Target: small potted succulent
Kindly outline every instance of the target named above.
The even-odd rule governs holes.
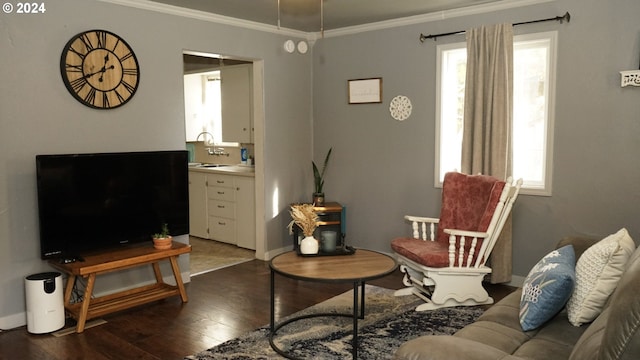
[[[172,237],[169,233],[168,224],[164,222],[161,228],[161,232],[153,234],[152,237],[155,249],[162,250],[170,249],[172,246]]]
[[[323,190],[324,182],[324,177],[325,171],[333,148],[330,148],[327,153],[321,170],[319,170],[316,164],[312,160],[313,171],[314,173],[315,191],[313,194],[313,203],[317,206],[323,206],[325,198]]]

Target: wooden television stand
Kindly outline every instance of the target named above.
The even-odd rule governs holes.
[[[65,264],[53,260],[48,263],[55,268],[67,274],[68,278],[64,294],[64,308],[77,321],[76,331],[82,334],[87,320],[125,309],[173,296],[180,295],[183,303],[188,301],[177,260],[179,255],[191,252],[191,245],[181,243],[174,241],[171,249],[163,250],[157,250],[149,243],[133,245],[129,247],[84,256],[84,260]],[[151,263],[155,275],[156,283],[110,294],[96,298],[92,298],[96,276],[111,272],[118,271]],[[77,276],[88,278],[82,302],[71,303],[71,297]],[[160,270],[159,261],[169,259],[176,283],[175,287],[164,282]]]

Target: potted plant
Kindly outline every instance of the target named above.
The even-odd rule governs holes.
[[[154,245],[154,248],[161,250],[171,249],[172,245],[172,237],[169,233],[168,224],[164,223],[161,228],[161,232],[153,234],[152,237]]]
[[[333,148],[330,148],[327,153],[322,167],[321,172],[318,168],[315,163],[312,161],[314,176],[315,187],[315,191],[313,194],[313,202],[316,206],[320,206],[324,205],[324,194],[323,190],[324,182],[324,177],[325,171]]]
[[[314,254],[318,253],[318,247],[319,249],[318,241],[312,236],[316,228],[317,228],[318,216],[314,209],[314,204],[295,204],[291,206],[290,214],[292,219],[288,226],[290,233],[293,233],[293,227],[295,223],[302,231],[305,237],[300,242],[300,252],[303,254]]]

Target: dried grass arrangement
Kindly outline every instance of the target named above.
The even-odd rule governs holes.
[[[305,236],[313,236],[313,233],[317,226],[318,216],[314,210],[314,206],[311,204],[295,204],[291,206],[290,214],[292,219],[288,226],[290,234],[294,232],[292,228],[294,224],[298,225],[302,231]]]

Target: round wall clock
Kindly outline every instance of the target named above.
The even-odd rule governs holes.
[[[399,95],[391,100],[389,108],[391,116],[396,120],[401,121],[406,120],[411,114],[412,109],[412,105],[410,100],[407,96]]]
[[[91,30],[77,34],[69,40],[63,49],[60,61],[60,68],[63,81],[66,87],[73,96],[84,105],[98,109],[112,109],[123,105],[131,99],[138,88],[140,73],[137,59],[131,47],[119,36],[111,32],[103,30]]]

